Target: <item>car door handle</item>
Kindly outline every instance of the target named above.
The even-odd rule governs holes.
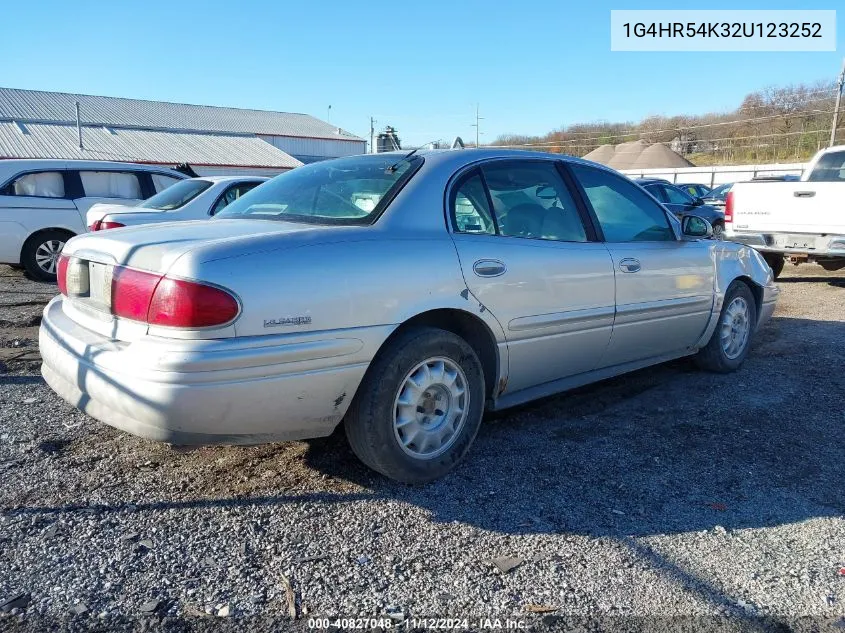
[[[641,270],[641,263],[637,259],[631,258],[624,258],[619,263],[619,268],[622,272],[629,273],[633,273],[637,272]]]
[[[478,276],[483,277],[494,277],[502,275],[506,272],[506,267],[504,263],[498,260],[488,259],[483,259],[475,262],[473,266],[474,273]]]
[[[815,196],[817,192],[813,191],[795,191],[793,195],[795,196],[793,197],[804,198],[810,198]]]

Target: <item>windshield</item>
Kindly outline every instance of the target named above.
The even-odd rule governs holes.
[[[727,193],[731,188],[733,183],[726,183],[728,184],[723,184],[707,193],[704,197],[709,198],[724,199]]]
[[[395,154],[370,154],[319,162],[300,167],[278,176],[235,201],[214,218],[248,218],[320,224],[353,225],[371,224],[375,220],[392,197],[422,164],[423,160],[420,156],[403,156]]]
[[[211,187],[213,183],[211,181],[194,179],[190,179],[180,181],[148,199],[137,207],[167,211],[176,209],[183,206],[195,198],[201,193]]]

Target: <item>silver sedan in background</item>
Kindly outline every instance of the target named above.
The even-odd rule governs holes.
[[[705,370],[735,371],[745,359],[754,333],[772,314],[778,292],[768,266],[753,248],[709,239],[709,223],[690,214],[682,223],[632,181],[601,165],[558,155],[491,149],[364,155],[317,163],[283,174],[234,201],[212,220],[109,230],[70,239],[60,261],[60,295],[45,308],[40,337],[44,379],[59,395],[99,420],[139,436],[179,444],[246,444],[329,435],[342,421],[353,451],[374,470],[404,482],[425,482],[446,474],[463,458],[475,437],[485,410],[497,410],[678,357],[693,356]]]

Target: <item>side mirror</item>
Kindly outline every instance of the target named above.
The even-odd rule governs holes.
[[[710,238],[713,234],[713,230],[712,226],[706,219],[693,215],[685,215],[681,221],[682,234],[687,237],[698,238]]]
[[[705,204],[704,200],[700,197],[695,197],[694,199],[694,203],[693,203],[695,207],[701,206]]]

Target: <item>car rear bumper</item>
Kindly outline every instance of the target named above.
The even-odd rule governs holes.
[[[812,258],[845,258],[845,235],[809,234],[796,234],[781,232],[733,232],[724,234],[724,239],[744,244],[762,252],[788,255],[803,255]]]
[[[107,424],[140,437],[177,444],[250,444],[327,436],[341,420],[365,372],[379,339],[386,338],[385,328],[360,328],[351,333],[341,332],[197,341],[147,337],[141,342],[130,343],[112,340],[78,325],[62,311],[62,297],[55,298],[45,309],[38,339],[43,360],[42,373],[49,386],[66,401]]]

